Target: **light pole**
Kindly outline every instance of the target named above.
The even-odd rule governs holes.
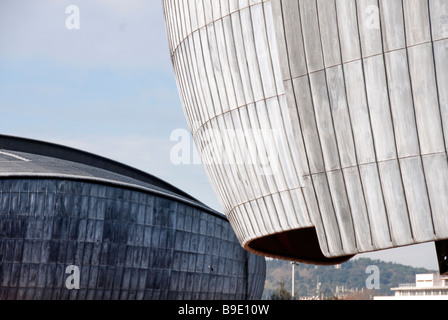
[[[291,262],[292,266],[292,292],[291,296],[292,298],[290,299],[295,300],[295,266],[299,264],[295,262]]]

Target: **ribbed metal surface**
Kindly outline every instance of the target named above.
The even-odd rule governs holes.
[[[448,3],[444,0],[329,0],[215,1],[186,1],[164,0],[165,14],[172,59],[185,112],[209,176],[242,245],[250,250],[273,256],[323,263],[360,253],[448,238],[448,218],[446,213],[448,194],[447,129],[448,93]],[[270,135],[254,134],[254,129],[266,129]],[[243,158],[248,155],[243,162],[231,161]],[[312,241],[317,236],[318,246]]]
[[[292,113],[293,125],[299,129],[297,139],[303,140],[303,145],[298,145],[300,153],[305,154],[309,163],[304,172],[313,199],[317,199],[318,210],[312,210],[321,244],[327,243],[331,256],[376,250],[448,238],[448,217],[446,213],[448,190],[446,182],[448,172],[445,137],[448,82],[445,75],[448,70],[448,3],[442,0],[384,1],[349,1],[345,0],[319,1],[306,1],[273,0],[274,14],[278,20],[277,36],[279,40],[280,58],[288,67],[283,72],[287,94],[297,110]]]
[[[137,191],[86,182],[55,179],[2,179],[0,183],[0,299],[37,300],[95,300],[218,299],[260,299],[263,291],[265,275],[265,265],[264,258],[253,256],[242,249],[227,221],[180,202]],[[73,265],[80,269],[80,290],[68,290],[66,286],[66,268]]]
[[[295,148],[282,79],[275,50],[276,45],[270,1],[164,1],[165,12],[173,62],[185,111],[208,174],[230,221],[234,227],[241,243],[245,246],[252,240],[263,235],[279,233],[286,229],[313,227],[304,203],[299,159]]]
[[[263,257],[253,255],[241,248],[230,225],[225,216],[209,208],[185,193],[157,178],[104,158],[62,146],[13,137],[0,136],[0,299],[47,300],[145,300],[170,299],[199,300],[204,299],[229,300],[260,299],[264,288],[266,265]],[[65,269],[74,267],[79,268],[79,289],[68,287],[66,282],[70,275]]]

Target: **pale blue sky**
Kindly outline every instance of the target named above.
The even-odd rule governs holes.
[[[177,143],[170,141],[170,134],[177,129],[187,129],[171,65],[166,38],[161,0],[0,0],[0,133],[48,141],[66,145],[105,156],[148,172],[173,184],[215,209],[222,211],[201,165],[190,165],[174,166],[170,160],[170,150]],[[437,268],[433,243],[421,246],[385,251],[367,256],[384,260],[431,268]],[[80,30],[68,30],[65,23],[69,16],[65,11],[68,5],[77,5],[80,10]]]

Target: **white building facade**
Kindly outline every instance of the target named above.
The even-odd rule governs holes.
[[[374,300],[448,300],[448,276],[442,276],[435,274],[420,274],[416,276],[416,282],[412,284],[400,284],[399,287],[394,288],[390,289],[395,292],[394,296],[380,296],[374,297]]]

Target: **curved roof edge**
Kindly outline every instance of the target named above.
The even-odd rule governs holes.
[[[140,170],[113,160],[91,153],[70,147],[48,142],[26,138],[4,135],[0,135],[0,149],[4,149],[12,151],[36,154],[37,155],[50,157],[62,160],[74,162],[108,171],[135,179],[152,185],[168,191],[186,199],[190,205],[195,202],[199,207],[227,220],[225,216],[209,207],[187,193],[159,178]],[[181,201],[180,197],[176,199]]]

